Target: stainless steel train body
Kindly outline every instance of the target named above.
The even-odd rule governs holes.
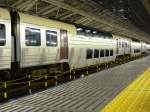
[[[0,70],[6,70],[11,69],[11,55],[12,57],[11,52],[11,19],[10,14],[7,10],[3,9],[0,9]]]
[[[5,9],[0,8],[0,78],[4,71],[8,71],[10,75],[15,72],[22,72],[26,73],[25,70],[30,71],[37,67],[39,68],[37,69],[45,72],[50,71],[55,68],[63,70],[66,68],[75,69],[97,64],[102,63],[113,61],[119,56],[124,55],[138,56],[143,52],[147,52],[146,48],[147,44],[145,43],[134,42],[129,39],[120,38],[118,39],[113,39],[120,36],[113,35],[113,38],[109,39],[108,37],[111,35],[105,35],[105,38],[101,38],[101,35],[99,35],[98,31],[94,30],[84,29],[80,28],[76,28],[76,26],[69,24],[57,21],[38,17],[16,12],[11,12]],[[78,30],[79,31],[83,31],[78,34]]]

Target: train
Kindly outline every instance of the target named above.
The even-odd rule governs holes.
[[[114,61],[118,58],[125,57],[123,56],[135,57],[147,52],[150,51],[150,47],[149,43],[132,41],[132,40],[128,38],[122,37],[106,32],[101,32],[101,31],[84,27],[80,27],[75,25],[50,19],[40,17],[23,13],[13,10],[9,10],[5,8],[0,8],[0,80],[9,80],[29,74],[37,75],[41,75],[45,73],[52,73],[55,71],[61,71],[61,72],[72,69],[76,69],[84,67],[102,63],[106,63]]]

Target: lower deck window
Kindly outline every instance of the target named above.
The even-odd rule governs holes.
[[[0,24],[0,46],[4,46],[6,42],[5,29],[5,25],[4,24]]]
[[[25,28],[25,37],[26,45],[29,46],[40,46],[41,44],[41,38],[40,35],[41,37],[40,30],[41,29],[29,28]]]
[[[110,56],[113,56],[113,52],[114,53],[112,48],[110,51]]]
[[[134,49],[134,53],[137,53],[141,52],[140,49]]]
[[[101,49],[100,52],[100,57],[104,57],[104,49]]]
[[[109,55],[109,49],[106,49],[106,53],[105,56],[108,57]]]
[[[86,57],[87,59],[91,59],[93,56],[93,50],[91,49],[87,49]]]
[[[94,52],[94,58],[98,58],[99,56],[99,49],[95,49]]]

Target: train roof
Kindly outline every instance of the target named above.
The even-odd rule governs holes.
[[[74,35],[76,35],[76,29],[74,25],[69,24],[62,22],[50,19],[43,18],[35,16],[22,13],[19,13],[20,18],[20,22],[25,23],[37,25],[48,27],[52,28],[61,29],[67,30],[68,32]]]
[[[0,8],[0,19],[7,20],[11,20],[10,14],[9,10],[2,8]]]

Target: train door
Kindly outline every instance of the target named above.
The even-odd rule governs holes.
[[[60,58],[61,60],[66,59],[68,59],[68,38],[67,31],[65,30],[60,30]]]

